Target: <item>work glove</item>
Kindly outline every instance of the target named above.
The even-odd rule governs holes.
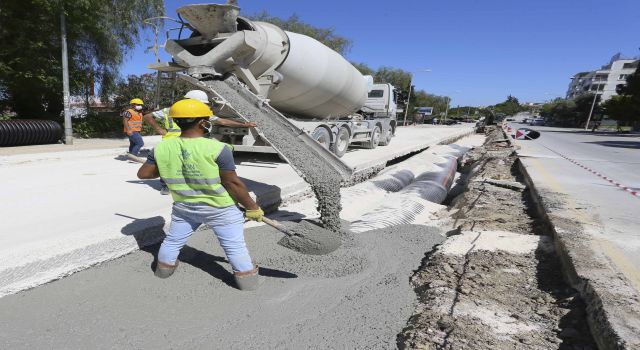
[[[255,210],[246,210],[245,213],[245,217],[249,220],[253,220],[259,222],[261,222],[263,217],[264,217],[264,213],[262,209],[260,208],[259,208]]]

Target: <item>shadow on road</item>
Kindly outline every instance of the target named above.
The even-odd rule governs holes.
[[[609,147],[622,148],[636,149],[640,149],[640,141],[619,141],[615,140],[617,141],[600,141],[584,142],[582,143],[597,144],[603,146]]]
[[[542,129],[538,129],[539,132],[544,133],[562,133],[580,135],[600,136],[619,137],[640,137],[640,134],[637,133],[605,131],[597,131],[593,132],[589,131],[572,129],[568,130],[550,130],[546,128]]]
[[[133,221],[122,228],[121,233],[127,236],[133,236],[136,240],[139,249],[152,255],[153,259],[150,265],[151,271],[155,271],[160,246],[165,236],[164,229],[165,221],[163,217],[159,216],[143,219],[138,219],[122,214],[116,213],[115,215],[133,219]],[[235,284],[232,273],[219,263],[229,263],[226,258],[213,255],[187,245],[185,245],[180,252],[178,258],[181,263],[186,263],[207,273],[211,276],[220,280],[229,286],[235,288]],[[297,278],[297,274],[261,266],[258,273],[262,276],[276,278]]]

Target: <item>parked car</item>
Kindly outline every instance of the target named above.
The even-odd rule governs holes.
[[[545,120],[542,118],[536,118],[529,121],[529,125],[532,126],[544,126],[545,124]]]

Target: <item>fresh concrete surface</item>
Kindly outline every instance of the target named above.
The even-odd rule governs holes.
[[[116,148],[109,142],[98,140],[95,145],[89,141],[82,145],[68,147],[85,147],[80,150],[69,151],[62,145],[37,146],[1,149],[0,170],[6,200],[0,204],[0,210],[6,219],[0,238],[0,296],[17,292],[83,269],[94,264],[124,255],[158,239],[157,230],[167,224],[172,200],[158,193],[158,180],[140,181],[135,176],[139,164],[120,159],[126,148]],[[450,127],[413,127],[399,128],[390,146],[367,150],[352,151],[344,156],[345,163],[363,172],[372,164],[383,164],[394,158],[472,133],[471,125]],[[250,190],[255,193],[260,204],[266,206],[307,193],[308,187],[289,165],[275,162],[255,160],[242,160],[238,167],[238,174],[245,179]],[[156,137],[145,137],[146,147],[151,147],[161,139]],[[123,140],[115,140],[118,146]],[[139,234],[148,230],[148,235]]]
[[[567,160],[572,159],[627,186],[637,189],[640,185],[640,137],[636,135],[614,135],[607,133],[591,133],[576,129],[563,129],[544,127],[535,127],[542,134],[538,140],[516,141],[522,167],[537,196],[540,205],[552,224],[556,235],[556,247],[561,254],[568,276],[587,302],[592,331],[600,347],[604,349],[640,349],[640,237],[637,232],[640,225],[640,199]],[[513,124],[514,127],[525,127],[520,124]]]
[[[156,278],[150,268],[158,245],[83,271],[61,280],[0,299],[0,343],[4,349],[307,349],[395,349],[396,337],[415,308],[416,296],[409,282],[409,275],[420,265],[425,253],[445,238],[435,228],[410,225],[369,232],[354,236],[335,252],[324,256],[305,256],[280,246],[276,243],[282,234],[267,226],[249,229],[246,233],[248,246],[253,258],[260,263],[264,282],[257,292],[241,292],[229,285],[233,283],[230,268],[211,231],[198,231],[182,252],[181,263],[174,275],[164,280]]]

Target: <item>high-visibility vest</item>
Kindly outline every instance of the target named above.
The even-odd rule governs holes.
[[[164,117],[164,127],[167,132],[166,134],[162,136],[162,139],[165,140],[177,137],[181,135],[181,129],[173,120],[169,115],[169,108],[165,108],[162,110]]]
[[[126,110],[130,113],[130,117],[131,118],[127,119],[127,124],[130,131],[137,132],[141,132],[142,128],[143,115],[139,112],[133,109]],[[124,128],[124,132],[128,132],[126,128]]]
[[[225,147],[230,147],[219,141],[202,137],[198,138],[186,138],[176,137],[159,143],[154,150],[155,159],[161,177],[168,187],[175,202],[198,203],[204,203],[216,207],[228,207],[237,203],[221,184],[220,174],[216,159]]]

